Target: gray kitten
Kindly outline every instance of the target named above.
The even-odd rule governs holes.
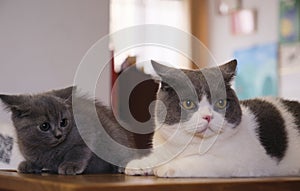
[[[73,87],[52,91],[35,95],[0,95],[0,98],[7,107],[12,113],[11,117],[17,133],[18,143],[25,160],[19,164],[18,171],[24,173],[41,173],[44,168],[53,173],[73,175],[84,173],[116,173],[117,167],[105,161],[92,152],[85,143],[80,135],[73,116],[72,100],[76,99],[76,101],[81,109],[78,114],[83,121],[80,122],[86,125],[94,125],[90,117],[92,112],[88,106],[95,104],[98,116],[105,130],[114,140],[123,145],[129,147],[134,147],[133,140],[129,132],[123,129],[117,122],[113,114],[109,109],[97,102],[83,97],[72,97]]]

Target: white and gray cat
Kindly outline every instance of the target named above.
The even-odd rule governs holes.
[[[111,110],[99,103],[81,96],[72,96],[73,87],[57,90],[34,95],[0,95],[0,99],[12,113],[11,117],[16,130],[18,143],[25,160],[19,164],[18,171],[24,173],[41,173],[43,169],[48,172],[71,175],[85,173],[112,173],[117,172],[118,168],[110,163],[105,161],[91,151],[82,138],[75,123],[72,105],[72,100],[76,99],[79,109],[78,114],[81,119],[81,125],[85,128],[95,124],[93,118],[91,118],[92,112],[90,108],[96,108],[97,114],[106,132],[117,142],[128,147],[135,147],[132,135],[126,130],[122,128],[116,120]],[[97,140],[102,148],[108,147],[102,140]]]
[[[155,175],[159,177],[236,177],[269,176],[281,176],[300,175],[300,103],[296,101],[290,101],[278,98],[259,98],[240,102],[230,84],[236,73],[237,60],[233,60],[219,67],[215,67],[198,70],[182,70],[164,66],[152,61],[153,68],[160,77],[160,86],[157,96],[157,100],[155,108],[155,123],[156,129],[152,140],[153,146],[152,153],[146,157],[131,161],[124,170],[127,175]]]

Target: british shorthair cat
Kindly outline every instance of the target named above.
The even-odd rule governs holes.
[[[198,70],[187,70],[171,68],[152,61],[153,68],[160,78],[160,87],[157,93],[157,99],[155,109],[155,130],[152,142],[153,146],[152,153],[145,157],[131,161],[126,168],[125,173],[129,175],[155,175],[159,177],[241,177],[274,176],[285,176],[300,175],[300,103],[279,98],[261,98],[239,101],[235,92],[231,87],[231,83],[236,73],[237,61],[233,60],[219,67],[215,67]]]

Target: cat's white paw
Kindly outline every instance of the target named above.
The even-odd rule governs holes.
[[[147,163],[144,162],[146,161],[140,160],[132,160],[132,161],[128,163],[125,169],[125,174],[128,175],[140,175],[144,176],[153,175],[153,171],[152,168],[148,167]]]
[[[175,166],[173,166],[169,165],[171,164],[167,164],[154,168],[153,172],[155,176],[160,177],[176,177],[179,175],[177,173],[178,169],[177,170]]]

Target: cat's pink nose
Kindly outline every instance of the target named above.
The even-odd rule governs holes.
[[[208,116],[204,116],[203,119],[207,121],[209,123],[211,120],[211,116],[207,115]]]

